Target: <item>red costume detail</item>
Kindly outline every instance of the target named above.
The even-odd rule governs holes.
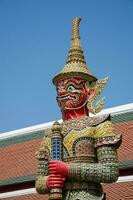
[[[48,189],[52,189],[53,187],[56,188],[64,188],[65,182],[65,177],[62,177],[64,176],[57,174],[59,175],[55,174],[57,175],[53,174],[50,174],[48,177],[47,181],[47,185]]]
[[[59,174],[63,176],[64,177],[68,177],[69,167],[69,165],[67,163],[60,161],[53,160],[49,162],[49,173],[52,174]]]

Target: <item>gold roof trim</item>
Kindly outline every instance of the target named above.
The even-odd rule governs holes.
[[[81,18],[76,17],[73,21],[72,28],[72,36],[70,48],[67,58],[66,64],[62,70],[53,78],[53,82],[55,85],[59,82],[58,81],[75,76],[78,76],[83,78],[84,79],[88,80],[90,82],[96,81],[98,79],[90,73],[90,71],[87,66],[86,63],[83,51],[80,44],[79,27],[79,23],[80,25]]]

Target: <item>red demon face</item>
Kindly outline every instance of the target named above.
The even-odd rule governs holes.
[[[84,79],[73,77],[75,78],[66,79],[59,82],[58,81],[57,90],[57,99],[58,103],[62,110],[74,110],[82,108],[86,103],[88,98],[87,90],[85,84],[85,80],[82,80]]]

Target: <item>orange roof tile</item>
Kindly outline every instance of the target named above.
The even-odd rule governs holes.
[[[118,133],[121,133],[122,135],[122,143],[119,149],[118,150],[118,156],[120,161],[122,161],[133,160],[133,139],[132,135],[133,131],[133,121],[129,121],[127,122],[123,122],[116,124],[114,124],[115,131]]]
[[[107,200],[127,200],[125,199],[129,200],[133,200],[133,182],[125,182],[123,183],[117,183],[111,184],[107,184],[103,186],[104,190],[105,191]]]
[[[39,147],[40,143],[40,139],[36,139],[38,140],[33,140],[22,143],[16,144],[1,148],[0,151],[0,173],[0,180],[3,179],[9,179],[15,177],[23,176],[27,176],[34,175],[36,171],[37,165],[37,160],[35,156],[35,153],[36,151]]]

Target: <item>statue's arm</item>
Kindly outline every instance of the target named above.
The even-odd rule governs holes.
[[[83,163],[77,164],[79,163],[74,163],[69,165],[69,178],[72,179],[80,180],[85,181],[89,181],[105,183],[109,183],[117,181],[119,174],[119,169],[117,153],[117,149],[121,139],[120,134],[119,136],[115,134],[111,121],[107,121],[97,126],[95,131],[96,131],[95,147],[96,149],[97,163],[93,163],[91,164],[87,163]]]
[[[44,194],[49,193],[49,189],[48,189],[46,184],[48,176],[48,161],[46,160],[42,161],[44,160],[39,160],[37,173],[35,185],[37,192],[41,194],[44,193]]]
[[[42,141],[40,149],[36,153],[37,161],[38,159],[37,172],[35,186],[38,193],[42,194],[43,193],[49,193],[49,188],[48,190],[47,186],[46,182],[47,184],[48,174],[48,164],[50,157],[50,151],[49,147],[48,142],[49,139],[48,139],[44,137],[43,141]]]
[[[119,169],[117,155],[116,148],[111,146],[103,146],[98,148],[97,147],[97,151],[98,163],[90,164],[85,163],[77,164],[79,163],[70,164],[69,173],[69,178],[71,179],[75,179],[85,181],[90,181],[102,183],[109,183],[117,181],[119,174]]]

